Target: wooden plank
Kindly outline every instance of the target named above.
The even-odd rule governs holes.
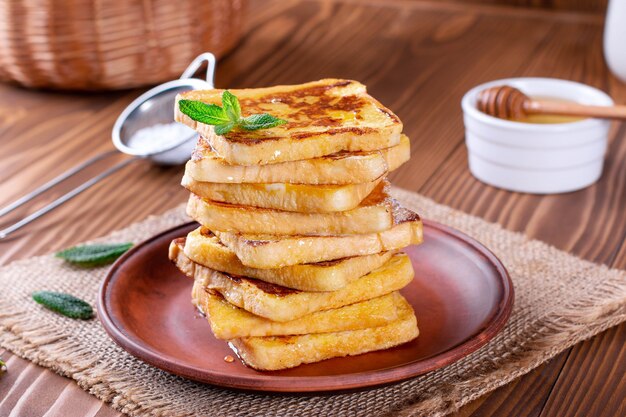
[[[579,22],[594,22],[601,24],[604,19],[604,10],[596,12],[590,11],[581,11],[569,8],[547,8],[523,7],[487,1],[488,2],[469,0],[472,4],[468,4],[462,0],[445,0],[441,1],[437,0],[327,0],[333,2],[375,6],[379,8],[398,8],[408,10],[430,10],[434,9],[444,11],[458,11],[462,12],[468,10],[488,16],[496,15],[502,17],[513,17],[537,20],[543,20]],[[320,1],[318,0],[308,0],[311,1]]]
[[[539,416],[544,407],[552,388],[554,375],[559,373],[568,357],[568,352],[563,352],[551,360],[522,377],[500,388],[488,395],[484,396],[462,408],[453,416],[458,417],[495,417],[506,416],[510,417],[525,416]],[[525,395],[518,395],[521,391]]]
[[[70,379],[65,378],[5,351],[1,351],[0,356],[6,361],[9,370],[0,380],[0,416],[39,417],[110,417],[123,415],[84,391]]]
[[[596,416],[626,416],[626,358],[626,322],[572,348],[570,356],[554,386],[541,417]],[[626,234],[622,239],[622,244],[612,264],[615,268],[626,269]]]
[[[574,347],[563,369],[540,417],[599,416],[622,416],[626,415],[626,353],[626,324],[622,324]]]
[[[444,0],[446,1],[463,3],[468,4],[486,4],[523,7],[552,9],[561,10],[572,10],[590,12],[605,12],[609,0]]]

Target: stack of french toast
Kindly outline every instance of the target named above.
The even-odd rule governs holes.
[[[327,359],[390,348],[418,337],[417,321],[411,307],[399,291],[413,279],[413,267],[401,248],[422,242],[422,224],[417,214],[401,206],[391,197],[387,174],[410,158],[410,146],[399,118],[367,93],[364,85],[351,80],[329,79],[299,85],[229,91],[238,99],[243,113],[269,113],[287,121],[280,126],[252,131],[238,129],[219,135],[214,126],[193,119],[176,107],[176,120],[200,132],[200,138],[181,182],[191,193],[186,212],[202,226],[171,243],[169,257],[183,273],[194,279],[192,302],[206,315],[215,337],[227,341],[244,363],[258,370],[278,370]],[[219,105],[223,90],[183,92],[178,99]]]

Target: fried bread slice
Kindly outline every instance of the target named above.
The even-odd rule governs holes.
[[[205,139],[200,137],[190,160],[186,163],[185,174],[199,182],[230,183],[281,183],[304,184],[353,184],[370,182],[375,180],[386,173],[396,169],[410,158],[410,141],[406,135],[402,135],[398,145],[376,151],[364,152],[349,152],[343,151],[335,154],[312,159],[271,164],[247,166],[229,164],[216,154]]]
[[[334,291],[344,287],[364,275],[380,267],[390,259],[394,252],[390,251],[364,256],[346,258],[313,264],[294,265],[276,269],[258,269],[245,266],[229,248],[222,244],[216,236],[211,233],[201,234],[201,230],[208,232],[207,230],[198,228],[188,234],[187,238],[179,238],[172,243],[175,247],[170,249],[170,253],[175,250],[183,250],[186,256],[194,262],[231,275],[246,276],[290,288],[306,291]],[[176,258],[175,253],[172,258]]]
[[[327,213],[348,211],[357,207],[382,181],[382,176],[372,181],[358,184],[328,185],[293,184],[283,183],[257,184],[247,183],[235,184],[203,182],[198,182],[186,174],[182,180],[182,185],[194,194],[204,199],[211,201],[258,208],[264,208],[304,213]]]
[[[241,234],[230,232],[213,231],[219,240],[233,251],[244,265],[261,269],[268,269],[279,268],[291,265],[320,262],[354,256],[363,256],[390,250],[400,249],[409,245],[422,243],[423,237],[422,222],[417,214],[396,204],[393,209],[393,225],[390,229],[380,232],[363,234],[327,236],[306,236],[302,235],[282,236]]]
[[[288,123],[273,128],[250,131],[235,128],[223,136],[216,134],[213,126],[194,121],[179,110],[178,101],[182,99],[200,101],[211,104],[220,104],[223,90],[195,90],[179,94],[176,99],[175,119],[194,129],[204,136],[215,152],[228,163],[238,165],[255,165],[309,159],[344,151],[356,152],[382,149],[398,145],[403,125],[396,115],[368,94],[364,85],[355,81],[338,79],[324,79],[319,81],[296,85],[249,89],[230,90],[239,100],[244,118],[252,114],[267,113],[283,119]]]
[[[312,363],[335,357],[351,356],[373,351],[387,349],[410,341],[418,337],[419,333],[416,316],[408,302],[403,297],[398,310],[398,319],[382,326],[358,330],[290,336],[244,337],[231,340],[230,345],[247,365],[258,370],[275,370],[291,368],[306,363]]]
[[[387,324],[398,318],[397,307],[401,302],[401,295],[397,292],[335,309],[315,312],[295,320],[284,322],[276,322],[253,314],[229,303],[219,294],[206,289],[200,282],[195,281],[192,291],[192,303],[198,307],[207,317],[215,337],[226,340],[241,337],[257,337],[334,332],[375,327]]]
[[[367,274],[336,291],[324,292],[305,292],[280,286],[255,279],[220,272],[195,263],[173,244],[170,248],[170,258],[183,273],[201,283],[205,288],[219,293],[230,303],[254,314],[275,321],[283,322],[297,319],[317,311],[332,309],[378,297],[403,288],[410,282],[414,274],[411,263],[407,255],[402,253],[393,255],[390,260],[381,267]]]
[[[192,193],[189,198],[187,206],[187,214],[192,218],[209,229],[216,231],[251,234],[280,235],[328,235],[357,234],[381,232],[390,229],[394,224],[393,213],[396,202],[390,197],[388,183],[381,183],[358,207],[347,211],[327,213],[302,213],[250,207],[241,205],[220,203],[202,199]]]

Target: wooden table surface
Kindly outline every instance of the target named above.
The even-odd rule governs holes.
[[[218,63],[217,86],[236,88],[300,82],[332,76],[357,79],[365,83],[372,94],[398,113],[412,142],[412,159],[390,177],[396,185],[419,192],[439,202],[498,223],[586,259],[621,269],[626,269],[626,125],[614,125],[603,175],[598,184],[581,191],[562,195],[542,196],[511,193],[484,185],[473,178],[468,170],[460,105],[462,94],[477,83],[510,76],[549,76],[580,81],[608,91],[617,102],[626,103],[626,86],[609,74],[602,58],[602,17],[597,15],[444,3],[373,0],[363,1],[252,1],[241,45]],[[75,94],[28,91],[0,85],[0,205],[5,204],[88,157],[113,148],[109,140],[111,127],[119,112],[139,93]],[[459,410],[458,416],[626,416],[626,323],[567,350],[529,374]],[[187,193],[179,186],[182,167],[161,168],[143,161],[130,166],[24,230],[14,238],[0,244],[0,263],[48,252],[118,229],[184,202]],[[0,416],[114,416],[119,414],[79,388],[74,382],[0,350],[10,369],[0,380]],[[49,201],[54,194],[37,202]]]

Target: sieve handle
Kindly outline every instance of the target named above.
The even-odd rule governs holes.
[[[206,81],[208,85],[207,88],[214,89],[214,76],[216,65],[216,60],[215,56],[211,53],[205,52],[196,57],[183,72],[180,79],[192,78],[201,66],[205,63],[207,63]]]

